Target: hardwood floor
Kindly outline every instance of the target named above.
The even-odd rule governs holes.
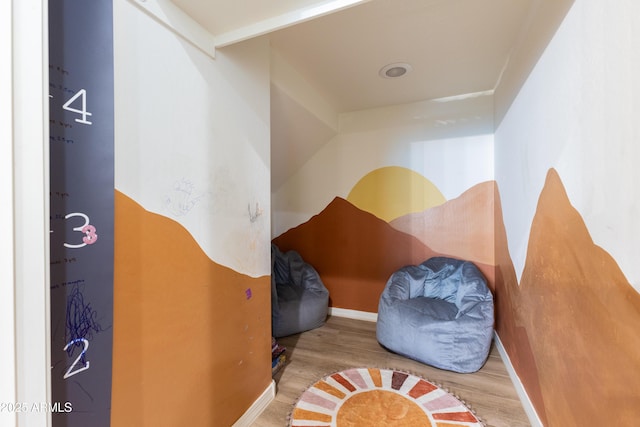
[[[324,375],[350,367],[373,367],[398,369],[413,373],[439,385],[457,396],[471,407],[487,426],[498,427],[517,427],[530,426],[528,419],[497,350],[494,345],[487,362],[481,370],[472,374],[460,374],[431,367],[389,352],[380,346],[375,337],[375,323],[332,316],[323,327],[300,334],[278,339],[278,343],[286,347],[287,363],[275,376],[276,386],[276,396],[264,412],[251,426],[256,427],[284,427],[295,402],[302,392]]]

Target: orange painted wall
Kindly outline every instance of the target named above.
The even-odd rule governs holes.
[[[545,185],[540,196],[530,235],[526,262],[519,287],[508,253],[502,218],[496,216],[498,273],[497,290],[497,331],[543,423],[550,426],[571,425],[637,425],[640,415],[640,295],[628,282],[613,258],[593,241],[580,214],[572,207],[557,172],[551,169],[548,173]]]
[[[306,222],[276,237],[273,241],[283,251],[294,249],[300,253],[304,259],[315,267],[330,293],[330,306],[369,312],[377,312],[379,299],[388,279],[394,271],[406,265],[416,265],[434,256],[449,256],[473,261],[483,273],[492,288],[494,281],[493,248],[493,197],[496,183],[487,182],[476,185],[457,198],[417,214],[410,214],[388,222],[358,208],[345,199],[336,198],[321,212]]]
[[[435,253],[414,237],[393,229],[388,223],[367,212],[361,210],[342,198],[336,198],[320,213],[305,223],[277,237],[273,241],[282,251],[295,250],[317,270],[330,295],[329,306],[377,313],[379,297],[391,273],[404,265],[421,262],[427,257],[433,256]]]
[[[154,426],[231,426],[271,383],[270,316],[270,277],[252,278],[217,264],[207,257],[189,233],[179,224],[165,217],[148,212],[127,196],[115,191],[115,250],[112,426]]]

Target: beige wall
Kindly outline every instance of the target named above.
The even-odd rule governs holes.
[[[0,196],[3,201],[0,211],[0,259],[0,313],[0,337],[3,347],[0,357],[0,402],[50,402],[50,349],[49,326],[49,249],[48,122],[48,58],[47,3],[39,0],[5,1],[0,7],[0,57],[0,90],[3,94],[0,103],[0,136],[2,140],[0,151]],[[50,413],[22,413],[6,411],[0,413],[0,425],[41,426],[50,422]]]

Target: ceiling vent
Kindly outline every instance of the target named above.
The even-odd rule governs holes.
[[[398,78],[403,76],[410,72],[412,69],[411,65],[407,63],[403,63],[397,62],[399,63],[394,63],[388,64],[381,68],[379,72],[379,75],[384,78]]]

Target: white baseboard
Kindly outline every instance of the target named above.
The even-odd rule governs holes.
[[[377,322],[377,313],[367,312],[355,310],[333,307],[329,307],[329,315],[339,317],[349,318],[351,319],[368,321],[373,322]]]
[[[494,332],[496,347],[498,350],[512,382],[520,399],[526,414],[530,422],[532,427],[543,427],[543,425],[537,414],[533,405],[521,381],[516,372],[504,347],[498,335]]]
[[[234,423],[232,427],[249,427],[262,413],[275,397],[276,389],[275,381],[272,380],[269,386],[265,390],[244,414]]]

